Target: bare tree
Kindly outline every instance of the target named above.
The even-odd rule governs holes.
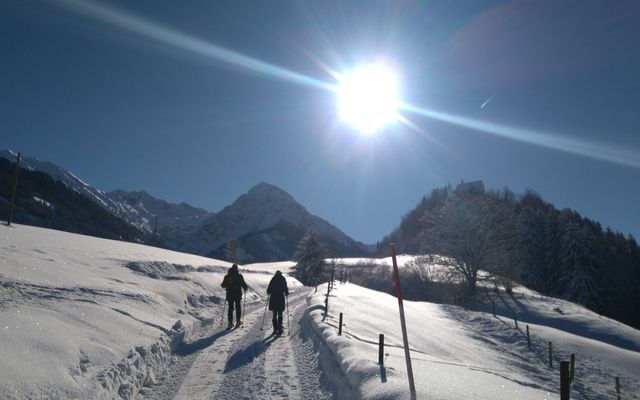
[[[516,251],[511,247],[512,239],[516,232],[516,224],[511,202],[501,200],[497,194],[489,193],[478,196],[455,196],[448,199],[443,206],[431,212],[427,212],[422,220],[421,242],[425,253],[434,256],[441,256],[439,263],[449,266],[464,281],[471,296],[475,294],[479,270],[489,271],[490,275],[495,274],[514,276],[513,269],[516,264],[514,260]]]

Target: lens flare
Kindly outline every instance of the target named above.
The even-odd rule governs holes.
[[[331,91],[336,91],[335,86],[294,71],[272,64],[257,59],[214,44],[163,25],[149,21],[127,11],[93,1],[67,0],[57,0],[57,4],[66,8],[71,11],[104,23],[178,49],[186,51],[228,64],[275,78]]]
[[[399,102],[396,79],[393,73],[382,65],[375,65],[338,77],[338,84],[329,83],[243,54],[217,45],[166,26],[148,20],[126,11],[94,1],[86,0],[55,0],[54,4],[94,20],[166,45],[269,77],[335,93],[338,95],[339,110],[341,118],[365,133],[374,133],[392,121],[409,121],[401,112],[418,115],[475,131],[602,161],[633,167],[640,168],[640,151],[636,148],[622,148],[606,143],[589,141],[565,136],[554,133],[548,133],[476,119]],[[482,105],[487,105],[490,99]]]
[[[553,133],[545,133],[519,127],[506,125],[424,108],[417,107],[409,104],[402,104],[399,109],[435,120],[466,128],[475,131],[547,148],[589,158],[632,167],[640,168],[640,153],[637,149],[629,148],[623,148],[606,143],[574,138]]]

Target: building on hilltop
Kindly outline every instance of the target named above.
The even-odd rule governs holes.
[[[477,195],[485,193],[485,188],[482,180],[475,180],[477,181],[466,182],[466,183],[462,181],[457,185],[455,190],[455,194],[460,195]]]

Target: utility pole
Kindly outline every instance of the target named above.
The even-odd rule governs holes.
[[[16,157],[17,157],[16,162],[15,169],[12,181],[11,200],[9,208],[9,212],[7,222],[7,226],[11,226],[13,215],[16,194],[19,168],[19,164],[21,159],[21,153],[19,152]]]
[[[399,305],[400,318],[403,337],[404,350],[405,354],[410,390],[413,399],[415,398],[416,392],[412,368],[408,338],[403,304],[402,291],[400,284],[399,270],[397,265],[395,244],[391,242],[390,248],[392,257],[397,298]]]

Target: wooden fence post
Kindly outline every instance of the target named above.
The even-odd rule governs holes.
[[[382,365],[384,364],[384,334],[379,334],[379,364]]]
[[[553,353],[552,348],[552,342],[550,341],[548,342],[549,352],[549,367],[552,368],[553,368],[552,353]]]
[[[342,334],[343,315],[343,313],[340,313],[339,316],[339,324],[338,335],[341,336]]]
[[[530,334],[529,325],[526,325],[527,340],[528,344],[528,348],[531,349],[531,345]]]
[[[326,296],[325,301],[325,317],[328,316],[328,310],[329,298],[330,297]]]
[[[333,290],[334,286],[334,282],[335,268],[332,268],[331,273],[331,290]]]
[[[570,400],[570,363],[567,361],[560,361],[560,388],[561,400]]]
[[[492,298],[491,303],[492,301],[492,312],[494,317],[496,317],[495,302]]]
[[[615,377],[615,387],[617,400],[621,400],[621,396],[620,385],[619,377]]]
[[[515,328],[518,329],[519,329],[518,325],[517,314],[514,310],[514,316]]]
[[[18,178],[20,159],[21,161],[21,153],[19,152],[16,159],[16,163],[14,173],[12,180],[11,195],[11,200],[9,208],[9,212],[7,222],[7,226],[11,226],[12,221],[16,195]]]
[[[575,362],[575,354],[573,353],[571,353],[570,364],[570,381],[573,382],[574,380]]]

